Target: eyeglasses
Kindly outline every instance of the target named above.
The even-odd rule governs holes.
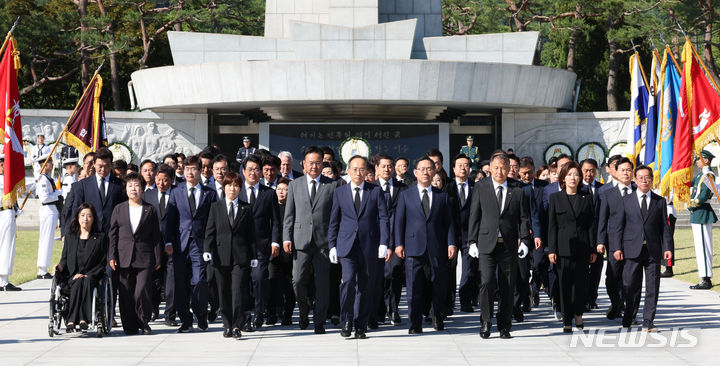
[[[320,166],[324,163],[321,161],[307,161],[306,163],[311,166]]]
[[[430,167],[426,168],[417,168],[416,170],[420,171],[421,172],[433,172],[434,170],[434,168]]]

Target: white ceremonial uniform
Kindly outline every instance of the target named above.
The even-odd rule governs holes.
[[[31,150],[31,155],[33,171],[34,176],[37,181],[41,174],[41,167],[44,160],[40,158],[48,155],[51,151],[51,147],[47,145],[35,145]]]
[[[71,185],[76,182],[77,182],[77,175],[71,175],[66,173],[63,178],[62,181],[62,187],[61,189],[63,198],[67,198],[67,196],[69,193],[71,189]]]
[[[59,219],[59,213],[55,203],[63,191],[56,190],[53,180],[48,176],[43,174],[39,178],[37,185],[37,191],[38,197],[42,205],[39,209],[39,234],[37,267],[39,276],[47,273],[47,268],[50,266],[54,241],[55,230]]]
[[[0,286],[4,286],[8,284],[9,275],[13,273],[14,258],[16,242],[16,232],[15,209],[14,208],[2,209],[0,212]],[[4,179],[3,175],[0,175],[0,191],[2,191],[4,186]]]

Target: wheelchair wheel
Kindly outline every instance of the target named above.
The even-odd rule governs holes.
[[[100,323],[102,326],[102,332],[104,335],[108,335],[112,328],[113,306],[113,290],[111,278],[107,277],[102,280],[102,286],[100,286],[102,293],[102,299],[103,303],[102,309],[98,310],[101,312],[101,319]],[[98,336],[100,336],[100,332],[98,332]]]
[[[59,334],[62,321],[62,315],[60,301],[59,297],[61,296],[58,287],[57,279],[54,276],[52,282],[50,289],[49,308],[49,314],[48,335],[52,338],[55,334]]]

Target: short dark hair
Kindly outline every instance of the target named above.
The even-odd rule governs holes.
[[[653,169],[648,166],[640,164],[634,171],[634,176],[637,177],[637,173],[642,170],[647,170],[652,178],[653,174]]]
[[[462,153],[458,154],[454,157],[452,166],[454,167],[457,161],[457,160],[461,159],[465,159],[469,161],[471,164],[471,161],[469,157],[465,154]]]
[[[533,158],[529,156],[525,156],[525,157],[520,158],[519,163],[519,168],[523,168],[530,167],[534,170],[534,166],[535,167]]]
[[[213,158],[221,153],[220,149],[215,145],[209,145],[205,147],[201,153],[206,152],[213,156]],[[202,156],[201,154],[201,158],[206,158]]]
[[[512,154],[508,154],[508,159],[511,160],[512,160],[518,163],[518,166],[520,163],[520,158],[516,155]]]
[[[262,167],[262,161],[261,157],[255,154],[250,154],[252,155],[247,156],[243,163],[242,162],[243,170],[247,167],[247,163],[249,162],[253,162],[254,163],[260,168]]]
[[[427,156],[420,157],[415,163],[416,170],[420,162],[424,161],[428,161],[432,164],[433,170],[435,166],[433,160],[429,158],[429,156],[425,155]]]
[[[303,160],[310,154],[319,154],[322,158],[324,154],[323,150],[316,146],[309,146],[311,147],[307,147],[303,152]]]
[[[91,157],[93,161],[94,162],[96,154],[95,152],[90,152],[86,154],[85,154],[83,158],[83,162],[85,162],[88,157]]]
[[[382,153],[379,153],[375,155],[374,158],[375,159],[374,164],[377,165],[379,164],[381,160],[389,160],[394,163],[393,159],[390,155]]]
[[[394,164],[397,164],[398,161],[405,161],[409,166],[409,161],[406,157],[402,156],[397,157],[394,161]]]
[[[612,167],[615,168],[615,162],[623,157],[622,155],[618,154],[617,154],[609,157],[607,161],[607,165]]]
[[[598,166],[598,162],[595,159],[591,158],[586,158],[588,159],[584,159],[580,164],[581,168],[583,164],[589,164],[593,165],[597,170]]]
[[[216,155],[211,152],[212,151],[206,150],[204,150],[200,152],[199,157],[201,159],[208,159],[212,161],[215,157]]]
[[[621,164],[629,163],[631,165],[631,169],[634,169],[634,163],[629,158],[625,157],[621,157],[621,158],[615,161],[614,166],[613,166],[616,171]]]
[[[262,166],[269,165],[274,167],[275,168],[279,169],[282,163],[280,158],[276,156],[272,155],[268,156],[267,156],[262,159]]]
[[[91,233],[95,233],[99,232],[99,221],[97,213],[93,205],[87,202],[83,202],[77,209],[69,226],[70,233],[79,234],[80,232],[79,215],[82,210],[86,209],[90,209],[93,217],[93,223],[91,229]]]
[[[180,152],[173,154],[175,158],[176,162],[178,158],[182,158],[184,160],[187,158],[185,154],[181,152]]]
[[[289,178],[285,177],[279,177],[277,181],[276,186],[282,184],[284,184],[289,185],[291,181]]]
[[[118,169],[127,170],[128,166],[126,161],[122,160],[117,160],[113,162],[113,169]]]
[[[107,148],[105,147],[100,147],[95,153],[95,157],[94,155],[93,162],[94,162],[98,160],[107,160],[111,162],[113,161],[113,155],[111,151]]]
[[[429,157],[438,157],[441,162],[445,161],[444,160],[442,152],[440,152],[440,150],[436,148],[431,148],[426,151],[426,155]]]
[[[569,155],[565,153],[560,153],[562,154],[557,155],[557,159],[558,161],[562,159],[570,159],[571,161],[573,160]]]
[[[199,156],[195,155],[194,155],[187,157],[184,162],[186,166],[191,165],[195,165],[199,171],[202,169],[202,163]]]
[[[323,155],[327,154],[332,156],[333,160],[335,160],[335,153],[333,149],[331,147],[327,146],[324,146],[320,149],[322,149]]]
[[[570,161],[569,163],[565,164],[558,174],[558,182],[561,189],[565,189],[565,178],[568,173],[571,169],[577,169],[578,173],[580,177],[577,189],[582,189],[583,185],[582,173],[580,165],[574,161]]]
[[[147,164],[152,164],[153,170],[156,171],[157,171],[157,163],[149,159],[146,159],[142,161],[140,165],[142,167],[146,165]]]
[[[132,172],[126,175],[123,180],[125,187],[129,182],[137,180],[140,184],[143,190],[145,189],[146,183],[142,177],[138,173]]]
[[[228,160],[226,156],[222,154],[218,154],[212,159],[211,166],[214,166],[215,163],[220,162],[227,162]]]
[[[176,154],[167,154],[163,157],[162,162],[163,162],[168,158],[172,160],[177,164],[177,159]]]
[[[132,163],[128,163],[127,166],[126,170],[130,171],[139,172],[139,168],[136,164]]]
[[[490,165],[490,160],[482,160],[483,161],[480,161],[479,165],[482,169],[483,166]]]
[[[240,174],[234,171],[229,171],[224,175],[222,183],[223,187],[225,187],[230,184],[232,184],[237,185],[241,187],[243,186],[243,182]]]
[[[160,164],[157,170],[157,174],[161,174],[162,173],[167,175],[172,178],[174,178],[175,174],[175,169],[174,169],[170,166],[166,164]]]

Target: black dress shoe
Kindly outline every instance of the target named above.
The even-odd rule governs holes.
[[[563,333],[572,333],[572,326],[563,326]]]
[[[249,318],[244,322],[243,326],[242,331],[249,332],[254,332],[254,330],[252,326],[252,322]]]
[[[392,312],[391,317],[391,322],[393,325],[397,325],[401,324],[401,320],[400,316],[398,312]]]
[[[149,325],[145,324],[142,328],[142,333],[145,335],[149,335],[153,332],[152,331]]]
[[[23,289],[10,283],[8,283],[8,284],[4,286],[0,286],[0,291],[20,291]]]
[[[165,320],[164,323],[164,325],[170,327],[174,327],[178,326],[178,323],[176,321],[172,320]]]
[[[223,333],[223,337],[228,338],[232,337],[232,331],[228,328],[224,328]]]
[[[617,318],[619,314],[619,308],[616,307],[612,305],[611,304],[606,314],[606,316],[609,320],[613,320]]]
[[[423,328],[412,327],[408,330],[408,334],[414,335],[415,334],[421,334],[423,332],[422,329]]]
[[[461,305],[460,310],[461,312],[470,313],[474,312],[474,308],[470,305]]]
[[[433,327],[436,331],[440,331],[444,330],[444,322],[440,316],[435,316],[437,317],[433,317]]]
[[[89,326],[88,326],[87,322],[81,321],[79,324],[80,329],[83,330],[88,330]]]
[[[214,322],[217,318],[217,312],[215,311],[210,311],[207,316],[208,322]]]
[[[481,328],[480,331],[480,336],[484,339],[486,339],[490,337],[491,329],[491,323],[489,322],[482,322]]]
[[[361,329],[357,329],[355,333],[355,338],[358,339],[366,339],[367,337],[365,331]]]
[[[642,327],[643,331],[650,332],[655,332],[658,330],[657,328],[652,321],[650,321],[644,320],[643,323]]]
[[[348,321],[343,324],[342,328],[340,333],[342,337],[350,337],[352,332],[352,326],[351,322]]]
[[[202,317],[201,316],[198,320],[198,328],[203,331],[206,331],[208,328],[208,323],[206,318]]]
[[[292,325],[292,321],[291,317],[287,317],[282,319],[281,324],[283,326],[287,326]]]
[[[512,337],[509,330],[505,329],[503,329],[499,331],[500,337],[502,339],[511,339]]]
[[[317,334],[325,334],[326,332],[326,331],[323,324],[315,324],[314,329],[314,333]]]
[[[303,330],[307,329],[309,325],[309,321],[307,317],[302,317],[301,315],[299,322],[299,327],[302,331]]]
[[[660,275],[661,278],[670,278],[674,276],[673,270],[672,267],[666,267],[665,269]]]
[[[268,317],[265,322],[265,325],[274,325],[276,324],[278,320],[277,316],[273,315],[272,316],[268,316]]]
[[[181,325],[181,326],[177,331],[177,333],[189,333],[193,332],[193,330],[192,325]]]
[[[53,277],[50,273],[46,273],[43,275],[38,274],[36,278],[39,279],[52,279]]]
[[[242,336],[241,330],[236,328],[232,330],[232,337],[236,339],[240,339]]]
[[[704,277],[698,284],[689,286],[690,289],[701,290],[705,290],[710,289],[712,288],[712,284],[709,277]]]
[[[376,321],[369,321],[368,324],[368,328],[371,329],[378,329],[378,322]]]
[[[340,320],[339,316],[335,315],[331,316],[330,320],[333,325],[333,326],[337,326],[340,322]]]
[[[253,325],[256,330],[261,328],[264,323],[264,320],[262,316],[256,316],[255,321],[254,319]]]
[[[524,321],[524,315],[522,311],[519,307],[514,307],[513,309],[513,313],[512,315],[514,320],[519,323]]]
[[[532,310],[530,305],[526,304],[523,304],[521,308],[522,312],[530,312]]]

